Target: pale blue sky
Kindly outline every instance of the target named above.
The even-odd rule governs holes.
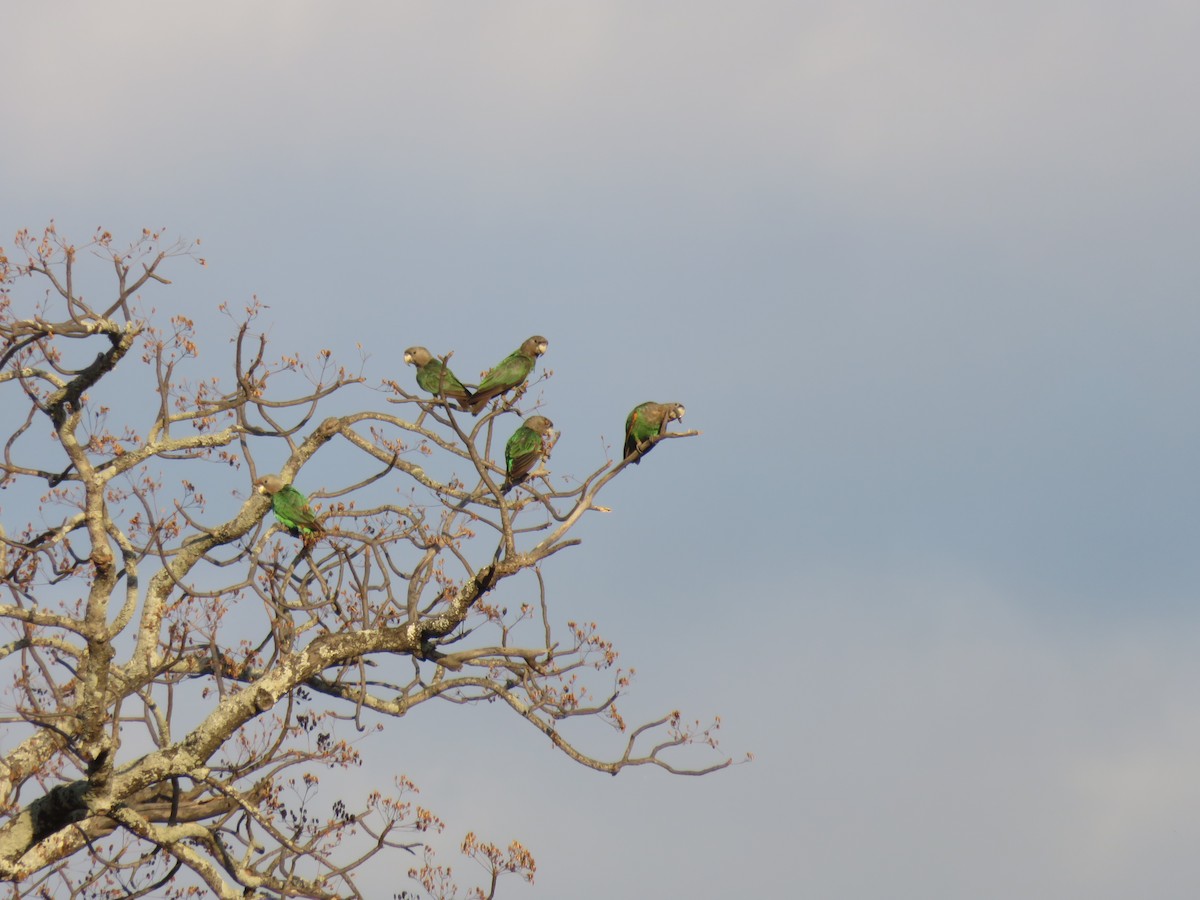
[[[585,544],[546,569],[560,616],[596,619],[639,673],[629,718],[681,708],[694,717],[723,716],[725,749],[756,752],[757,762],[696,781],[637,771],[611,779],[577,768],[500,711],[424,710],[392,726],[362,783],[378,782],[398,757],[457,839],[469,827],[498,842],[520,837],[540,862],[536,886],[509,885],[506,896],[539,898],[686,897],[939,898],[1192,898],[1200,888],[1200,777],[1198,485],[1200,213],[1200,6],[1185,2],[599,2],[68,4],[5,10],[0,70],[7,97],[0,145],[0,243],[51,218],[78,239],[100,224],[127,236],[147,224],[203,240],[208,269],[181,266],[155,305],[205,320],[221,301],[264,300],[278,349],[368,348],[370,376],[408,378],[398,354],[412,343],[447,349],[482,369],[535,331],[551,338],[546,410],[562,432],[555,469],[590,472],[635,401],[682,400],[702,438],[668,444],[611,488],[612,515],[584,528]]]

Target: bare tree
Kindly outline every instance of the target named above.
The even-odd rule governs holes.
[[[15,506],[30,523],[0,532],[0,665],[6,692],[0,789],[0,876],[17,896],[78,897],[181,896],[198,891],[222,897],[359,897],[356,876],[377,853],[409,851],[414,882],[435,898],[457,896],[448,872],[431,854],[441,820],[414,800],[414,784],[397,772],[391,786],[357,799],[321,795],[320,775],[358,764],[355,738],[436,699],[461,705],[498,701],[578,764],[608,773],[645,764],[684,774],[704,774],[731,762],[689,767],[676,756],[687,745],[716,745],[713,726],[685,723],[677,713],[628,729],[616,705],[630,678],[594,625],[555,621],[542,568],[557,552],[580,543],[571,530],[598,506],[597,496],[632,460],[607,461],[581,479],[552,476],[543,467],[506,496],[500,425],[511,424],[521,391],[474,419],[443,398],[412,395],[393,381],[373,386],[322,351],[314,361],[269,358],[266,338],[253,330],[262,308],[253,303],[237,316],[223,306],[232,336],[228,374],[197,377],[197,328],[180,314],[159,325],[139,311],[140,292],[169,283],[161,271],[171,257],[196,257],[196,248],[149,231],[121,250],[106,231],[75,248],[50,227],[42,234],[18,233],[10,258],[0,249],[0,393],[7,434],[0,473],[7,520]],[[271,498],[252,489],[268,456],[288,484],[316,469],[336,484],[307,498],[325,530],[300,541],[270,515]],[[490,898],[504,872],[532,879],[534,860],[519,843],[500,848],[468,833],[461,851],[484,863],[491,881],[469,895]],[[602,760],[578,744],[571,722],[580,718],[605,721],[628,736],[618,757]],[[111,265],[116,289],[103,303],[86,300],[76,280]],[[523,573],[531,590],[516,609],[491,600],[499,585]],[[17,301],[14,291],[41,281],[41,301]],[[675,430],[654,442],[697,434]]]

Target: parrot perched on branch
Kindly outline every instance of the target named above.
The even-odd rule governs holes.
[[[415,366],[417,370],[416,377],[417,384],[424,390],[436,396],[442,396],[459,401],[465,408],[469,408],[473,399],[473,395],[441,360],[432,356],[425,347],[415,346],[405,350],[403,357],[404,362]]]
[[[255,483],[256,491],[270,497],[273,511],[280,524],[293,535],[302,537],[307,542],[325,534],[325,528],[312,511],[304,494],[282,480],[278,475],[271,474],[260,477]]]
[[[681,403],[667,403],[645,402],[635,407],[626,419],[623,456],[627,458],[632,454],[637,454],[633,464],[639,464],[642,457],[652,449],[654,445],[650,444],[645,447],[641,446],[652,437],[664,433],[670,420],[682,419],[686,410]]]
[[[490,370],[474,392],[469,408],[472,413],[477,415],[489,400],[524,383],[531,372],[538,357],[547,352],[548,340],[538,334],[529,338],[515,351]]]
[[[506,469],[506,477],[501,489],[503,494],[526,479],[544,453],[543,436],[551,430],[553,423],[546,417],[538,415],[528,417],[508,440],[505,447]]]

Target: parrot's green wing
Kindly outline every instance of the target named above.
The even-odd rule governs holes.
[[[474,393],[471,408],[472,412],[477,412],[493,398],[521,384],[533,369],[534,360],[524,356],[518,351],[505,358],[487,374]]]
[[[290,531],[299,533],[304,536],[324,534],[324,528],[312,511],[305,496],[293,487],[289,485],[284,487],[272,496],[272,507],[279,522]]]
[[[652,402],[645,402],[635,407],[627,417],[625,428],[625,440],[623,456],[627,457],[636,451],[640,444],[659,432],[662,423],[663,413],[659,404]]]
[[[464,403],[470,403],[472,396],[471,392],[467,389],[447,366],[437,359],[433,359],[418,369],[416,379],[419,386],[424,390],[436,396],[444,395],[448,398],[458,400]]]

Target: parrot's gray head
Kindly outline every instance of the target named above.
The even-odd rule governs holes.
[[[409,348],[404,351],[403,360],[405,364],[410,364],[421,367],[427,364],[432,358],[430,353],[426,348],[419,346],[415,346]]]
[[[256,492],[267,495],[274,495],[284,488],[285,484],[281,478],[275,474],[270,474],[261,477],[254,483]]]
[[[535,356],[543,355],[547,350],[548,346],[548,340],[544,337],[539,335],[535,335],[526,340],[521,348],[527,353],[531,353]]]

